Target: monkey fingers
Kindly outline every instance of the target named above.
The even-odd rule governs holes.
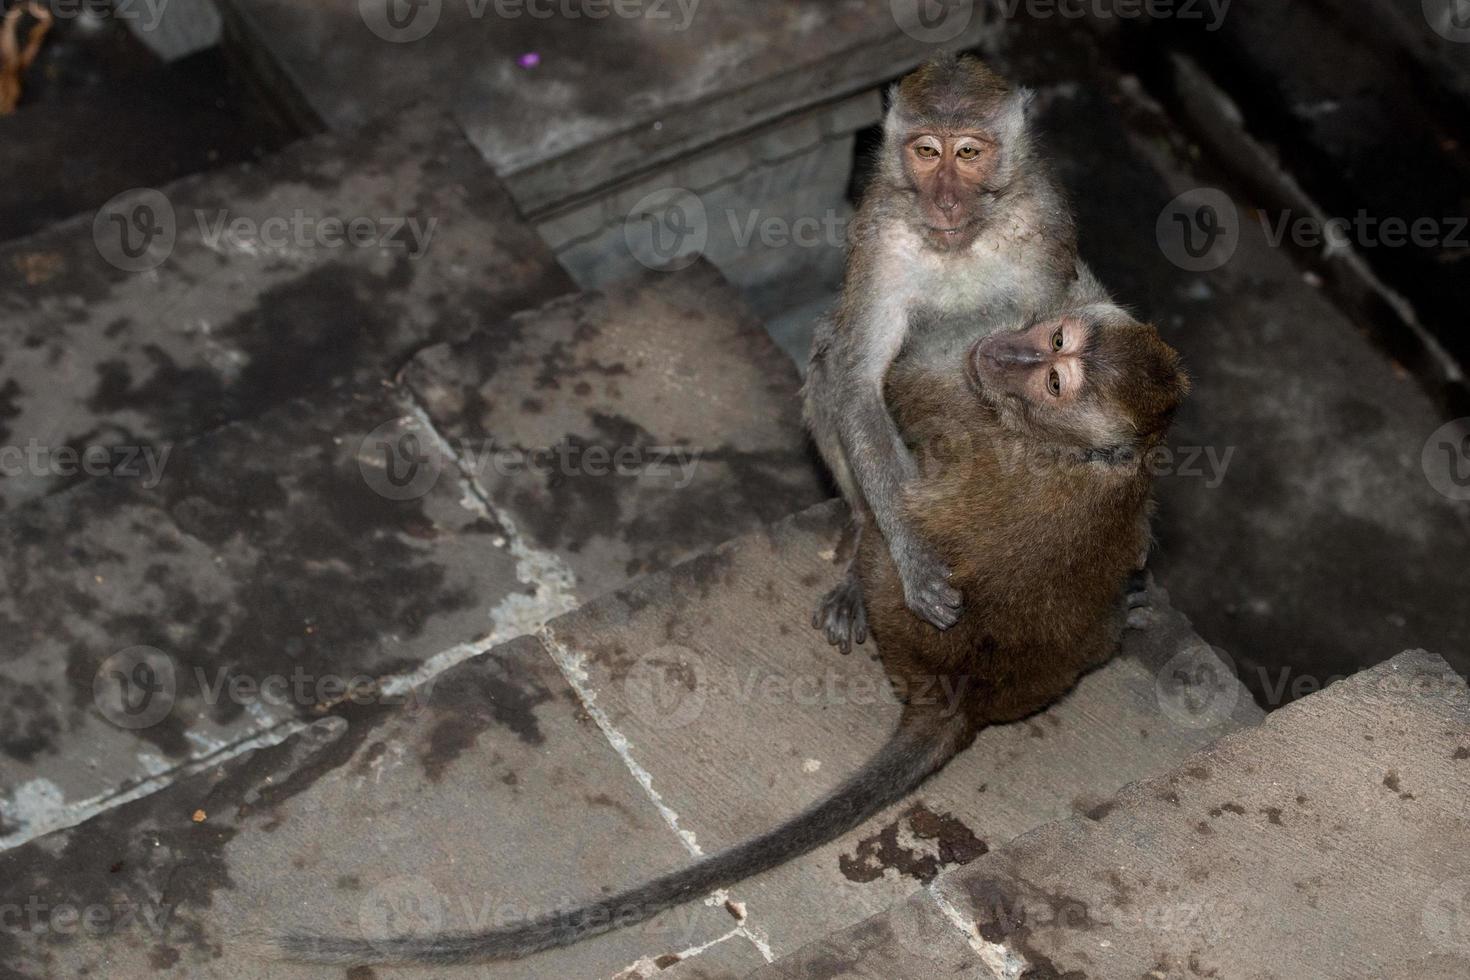
[[[840,653],[846,655],[850,653],[854,643],[863,644],[867,636],[866,614],[859,581],[853,570],[849,569],[842,583],[829,592],[820,602],[812,620],[813,627],[824,631],[829,644],[838,647]]]
[[[957,623],[962,610],[963,595],[949,584],[950,570],[937,556],[925,549],[913,549],[918,553],[893,554],[903,586],[906,606],[916,615],[942,631],[951,628]]]

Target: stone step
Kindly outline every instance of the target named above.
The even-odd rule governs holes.
[[[679,266],[701,256],[714,263],[764,320],[773,321],[834,292],[841,282],[856,132],[880,121],[882,87],[943,47],[972,47],[992,26],[995,18],[970,0],[916,3],[912,0],[790,0],[784,3],[701,3],[697,0],[633,0],[583,5],[540,0],[451,0],[409,4],[393,0],[224,0],[241,46],[285,94],[309,103],[329,126],[350,126],[422,97],[449,107],[579,286],[591,289],[650,267]]]
[[[301,135],[218,49],[196,53],[165,66],[147,45],[184,6],[171,0],[163,4],[49,3],[54,19],[36,60],[23,77],[22,97],[16,112],[0,120],[0,242],[36,233],[51,224],[96,208],[115,195],[139,186],[158,186],[192,173],[264,157]],[[188,0],[189,4],[209,4],[212,0]]]
[[[754,976],[801,978],[834,976],[930,977],[938,974],[980,977],[1262,977],[1451,980],[1463,977],[1470,958],[1470,814],[1470,698],[1464,680],[1440,657],[1419,651],[1402,655],[1276,712],[1258,728],[1229,735],[1172,770],[1129,787],[1094,815],[1047,825],[939,879],[929,892],[811,946]]]
[[[405,370],[405,386],[347,385],[287,404],[138,463],[139,477],[101,479],[14,511],[0,525],[0,611],[14,627],[2,659],[7,682],[0,694],[0,846],[12,845],[158,787],[193,767],[289,733],[342,698],[347,680],[397,692],[465,657],[527,631],[632,577],[686,559],[759,524],[826,498],[800,424],[796,372],[712,268],[702,264],[485,323],[471,341],[428,348]],[[142,684],[173,686],[150,700]]]
[[[1365,258],[1390,286],[1412,303],[1418,315],[1462,366],[1470,361],[1470,344],[1463,329],[1463,311],[1470,300],[1470,281],[1460,264],[1470,248],[1470,232],[1461,224],[1470,209],[1470,124],[1465,117],[1463,98],[1446,98],[1444,80],[1410,69],[1414,60],[1392,40],[1404,14],[1414,17],[1417,35],[1450,52],[1470,40],[1470,28],[1455,28],[1449,17],[1457,5],[1433,0],[1392,10],[1380,0],[1310,1],[1291,4],[1265,4],[1248,16],[1225,17],[1215,30],[1176,19],[1151,25],[1152,50],[1161,50],[1166,42],[1196,58],[1235,101],[1248,131],[1272,147],[1282,166],[1308,188],[1336,226],[1326,230],[1313,215],[1272,208],[1261,219],[1283,229],[1285,247],[1319,253],[1347,245]],[[1462,51],[1458,60],[1462,81],[1470,77]],[[1307,52],[1294,38],[1313,38]]]
[[[0,346],[4,347],[0,501],[12,507],[116,461],[131,447],[162,447],[340,381],[383,378],[428,343],[457,338],[573,288],[536,233],[522,222],[499,184],[450,119],[418,110],[352,135],[328,135],[295,145],[262,167],[237,167],[126,195],[101,210],[0,248]],[[332,221],[353,222],[351,241]],[[76,455],[91,450],[86,470]]]
[[[321,969],[254,962],[232,938],[232,929],[295,927],[381,935],[384,921],[466,928],[561,908],[684,864],[760,832],[831,789],[887,736],[897,712],[869,646],[841,659],[808,624],[811,606],[840,573],[834,558],[845,514],[829,502],[554,619],[537,637],[521,638],[452,668],[412,692],[408,705],[369,704],[335,713],[286,742],[200,774],[74,827],[0,854],[0,907],[34,906],[21,926],[0,933],[0,963],[26,976],[95,974],[289,979],[321,976]],[[1160,593],[1151,626],[1128,635],[1122,656],[1087,677],[1064,701],[1031,721],[992,729],[915,797],[809,856],[641,925],[517,963],[473,968],[476,977],[648,977],[669,966],[688,978],[741,974],[916,892],[948,865],[973,859],[1043,822],[1094,809],[1126,782],[1162,771],[1221,734],[1259,721],[1261,712]],[[60,909],[100,906],[141,913],[92,933],[60,936],[46,928]],[[374,967],[382,980],[422,972]]]
[[[287,0],[224,0],[249,44],[265,47],[320,116],[333,128],[357,125],[423,97],[450,106],[525,213],[533,216],[778,118],[885,84],[943,46],[972,47],[986,28],[986,16],[966,1],[927,11],[887,0],[851,0],[836,6],[823,0],[767,4],[700,3],[696,0],[646,0],[586,7],[559,3],[456,0],[393,7],[385,0],[329,0],[305,5]]]

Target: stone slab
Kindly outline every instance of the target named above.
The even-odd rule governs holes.
[[[747,975],[754,980],[811,980],[833,978],[859,978],[863,980],[931,980],[936,977],[990,980],[968,942],[964,932],[951,921],[929,892],[923,891],[885,911],[807,945]]]
[[[320,976],[250,958],[249,936],[283,926],[373,935],[385,920],[457,927],[574,902],[646,878],[757,832],[825,790],[886,734],[896,708],[876,692],[877,666],[863,655],[839,660],[805,624],[807,605],[832,578],[841,507],[827,503],[555,619],[540,637],[521,637],[424,680],[398,704],[381,697],[343,705],[276,745],[230,761],[0,855],[0,907],[18,927],[0,932],[0,964],[28,977],[96,973],[218,978]],[[689,903],[641,926],[524,962],[476,969],[484,977],[599,976],[632,980],[672,965],[690,977],[734,977],[910,894],[954,861],[968,860],[1050,816],[1089,809],[1120,782],[1161,768],[1214,735],[1259,718],[1250,700],[1159,594],[1153,625],[1132,637],[1124,657],[1089,676],[1070,698],[1033,722],[992,730],[916,799],[811,857],[736,886],[714,903]],[[784,704],[769,679],[800,683],[821,671],[841,696]],[[1175,681],[1181,644],[1214,673]],[[75,909],[77,915],[112,916],[85,934],[60,930]],[[754,700],[730,682],[747,669],[760,672]]]
[[[514,599],[538,585],[524,578],[502,527],[453,476],[455,462],[443,455],[405,397],[388,390],[348,388],[223,429],[160,458],[161,474],[106,478],[15,511],[0,526],[0,606],[11,637],[0,656],[7,682],[0,694],[0,839],[7,845],[76,821],[122,794],[145,791],[156,781],[300,719],[310,720],[344,693],[333,685],[413,672],[442,652],[520,633]],[[419,439],[426,470],[451,473],[419,496],[384,495],[383,436]]]
[[[971,47],[987,29],[987,16],[978,4],[957,0],[921,9],[917,3],[864,0],[739,3],[637,1],[596,5],[449,0],[389,8],[387,0],[335,0],[306,4],[285,0],[228,0],[254,42],[268,50],[316,111],[333,127],[354,125],[417,97],[434,97],[452,109],[526,214],[533,216],[756,126],[802,109],[887,83],[943,46]]]
[[[15,638],[0,656],[12,685],[0,695],[0,843],[14,844],[174,778],[193,766],[316,716],[341,696],[338,683],[380,681],[396,691],[500,640],[526,633],[592,597],[825,498],[799,423],[796,373],[713,270],[702,265],[485,324],[470,342],[427,349],[405,373],[427,413],[407,387],[346,386],[280,408],[136,463],[138,476],[97,481],[13,512],[0,528],[0,608]],[[177,684],[161,714],[145,724],[123,714],[115,678],[158,683],[135,673],[138,646],[154,649],[146,669],[167,672]],[[490,442],[527,453],[520,468],[498,474]],[[542,456],[557,448],[607,451],[596,473],[592,455]],[[609,471],[622,448],[639,456],[627,474]]]
[[[823,795],[866,760],[887,737],[899,713],[870,645],[843,659],[809,625],[812,607],[841,571],[834,559],[844,513],[837,504],[804,513],[551,622],[547,643],[618,734],[691,845],[712,854],[768,829]],[[1124,655],[1085,678],[1071,696],[1031,722],[993,728],[915,796],[812,854],[730,888],[730,897],[747,911],[746,928],[776,957],[897,902],[929,881],[947,864],[972,858],[1046,821],[1090,811],[1125,783],[1162,770],[1220,734],[1260,719],[1260,712],[1211,650],[1199,641],[1161,595],[1154,625],[1127,637]]]
[[[66,484],[77,468],[62,451],[92,447],[99,453],[177,441],[342,380],[392,374],[418,347],[466,335],[489,321],[571,289],[571,283],[452,121],[421,109],[352,135],[327,135],[292,147],[262,167],[235,168],[124,196],[106,207],[0,249],[1,445],[6,448],[0,498],[8,507]],[[41,462],[16,456],[34,446],[45,452]],[[353,240],[329,221],[354,222]]]
[[[1461,977],[1470,958],[1470,862],[1463,847],[1470,822],[1464,803],[1470,784],[1470,703],[1463,680],[1439,657],[1413,651],[1288,706],[1255,728],[1228,735],[1171,771],[1125,788],[1103,813],[1045,825],[966,866],[941,875],[929,891],[786,957],[751,977],[824,978],[839,975],[827,965],[840,958],[842,976],[918,978],[947,975],[1003,980],[1025,977],[1137,977],[1178,980],[1207,977],[1439,980]],[[948,970],[932,951],[953,947],[957,940],[970,948]],[[951,928],[915,929],[914,921],[933,921],[940,906]]]
[[[559,909],[602,888],[622,888],[688,861],[688,854],[536,640],[527,636],[461,665],[418,689],[411,707],[364,706],[331,716],[279,746],[263,750],[0,856],[0,907],[8,916],[0,937],[0,976],[29,978],[94,976],[202,980],[291,980],[334,976],[391,978],[423,976],[423,969],[331,969],[259,959],[243,937],[288,928],[373,936],[404,928],[471,928]],[[651,977],[656,959],[710,946],[711,970],[740,953],[731,915],[722,907],[695,903],[635,927],[518,963],[467,968],[464,975],[498,979]],[[696,969],[704,954],[688,954],[684,977],[716,976]]]
[[[762,317],[769,317],[812,295],[835,290],[841,281],[852,207],[849,199],[856,130],[880,121],[883,99],[876,89],[787,117],[685,157],[649,175],[622,183],[616,191],[538,222],[537,227],[578,284],[589,289],[654,268],[686,265],[701,256],[716,266]]]
[[[584,599],[649,571],[664,568],[731,538],[824,500],[828,496],[800,421],[799,375],[714,267],[701,261],[680,272],[654,273],[524,312],[457,345],[441,345],[423,352],[403,376],[440,431],[466,458],[493,505],[512,519],[529,545],[561,554]]]
[[[1470,700],[1464,681],[1440,657],[1414,651],[1276,712],[1259,728],[1228,736],[1171,773],[1127,788],[1101,821],[1075,820],[1042,828],[940,881],[940,891],[977,924],[981,936],[1050,975],[1179,977],[1200,976],[1347,977],[1440,980],[1461,977],[1470,958],[1470,858],[1464,845],[1470,832]]]

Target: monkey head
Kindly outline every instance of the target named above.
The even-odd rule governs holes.
[[[1138,322],[1113,305],[1098,305],[1039,319],[1019,329],[994,333],[976,342],[967,358],[968,375],[983,400],[997,411],[1003,427],[1041,439],[1050,444],[1110,459],[1118,453],[1142,455],[1161,441],[1190,385],[1177,353],[1160,339],[1154,327]]]
[[[931,248],[946,252],[962,251],[972,244],[985,226],[998,198],[1007,190],[1027,158],[1026,120],[1031,94],[1027,89],[1013,89],[1003,78],[972,57],[940,57],[929,62],[902,80],[891,93],[891,106],[885,122],[884,172],[891,185],[914,204],[909,221]]]

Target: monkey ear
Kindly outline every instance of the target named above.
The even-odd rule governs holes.
[[[897,145],[897,141],[911,128],[912,124],[901,92],[900,83],[895,82],[888,89],[888,110],[885,115],[884,124],[884,136],[890,145]]]
[[[988,126],[1002,146],[1008,149],[1020,146],[1026,134],[1031,107],[1035,96],[1033,89],[1018,86],[1000,102],[987,120]]]

